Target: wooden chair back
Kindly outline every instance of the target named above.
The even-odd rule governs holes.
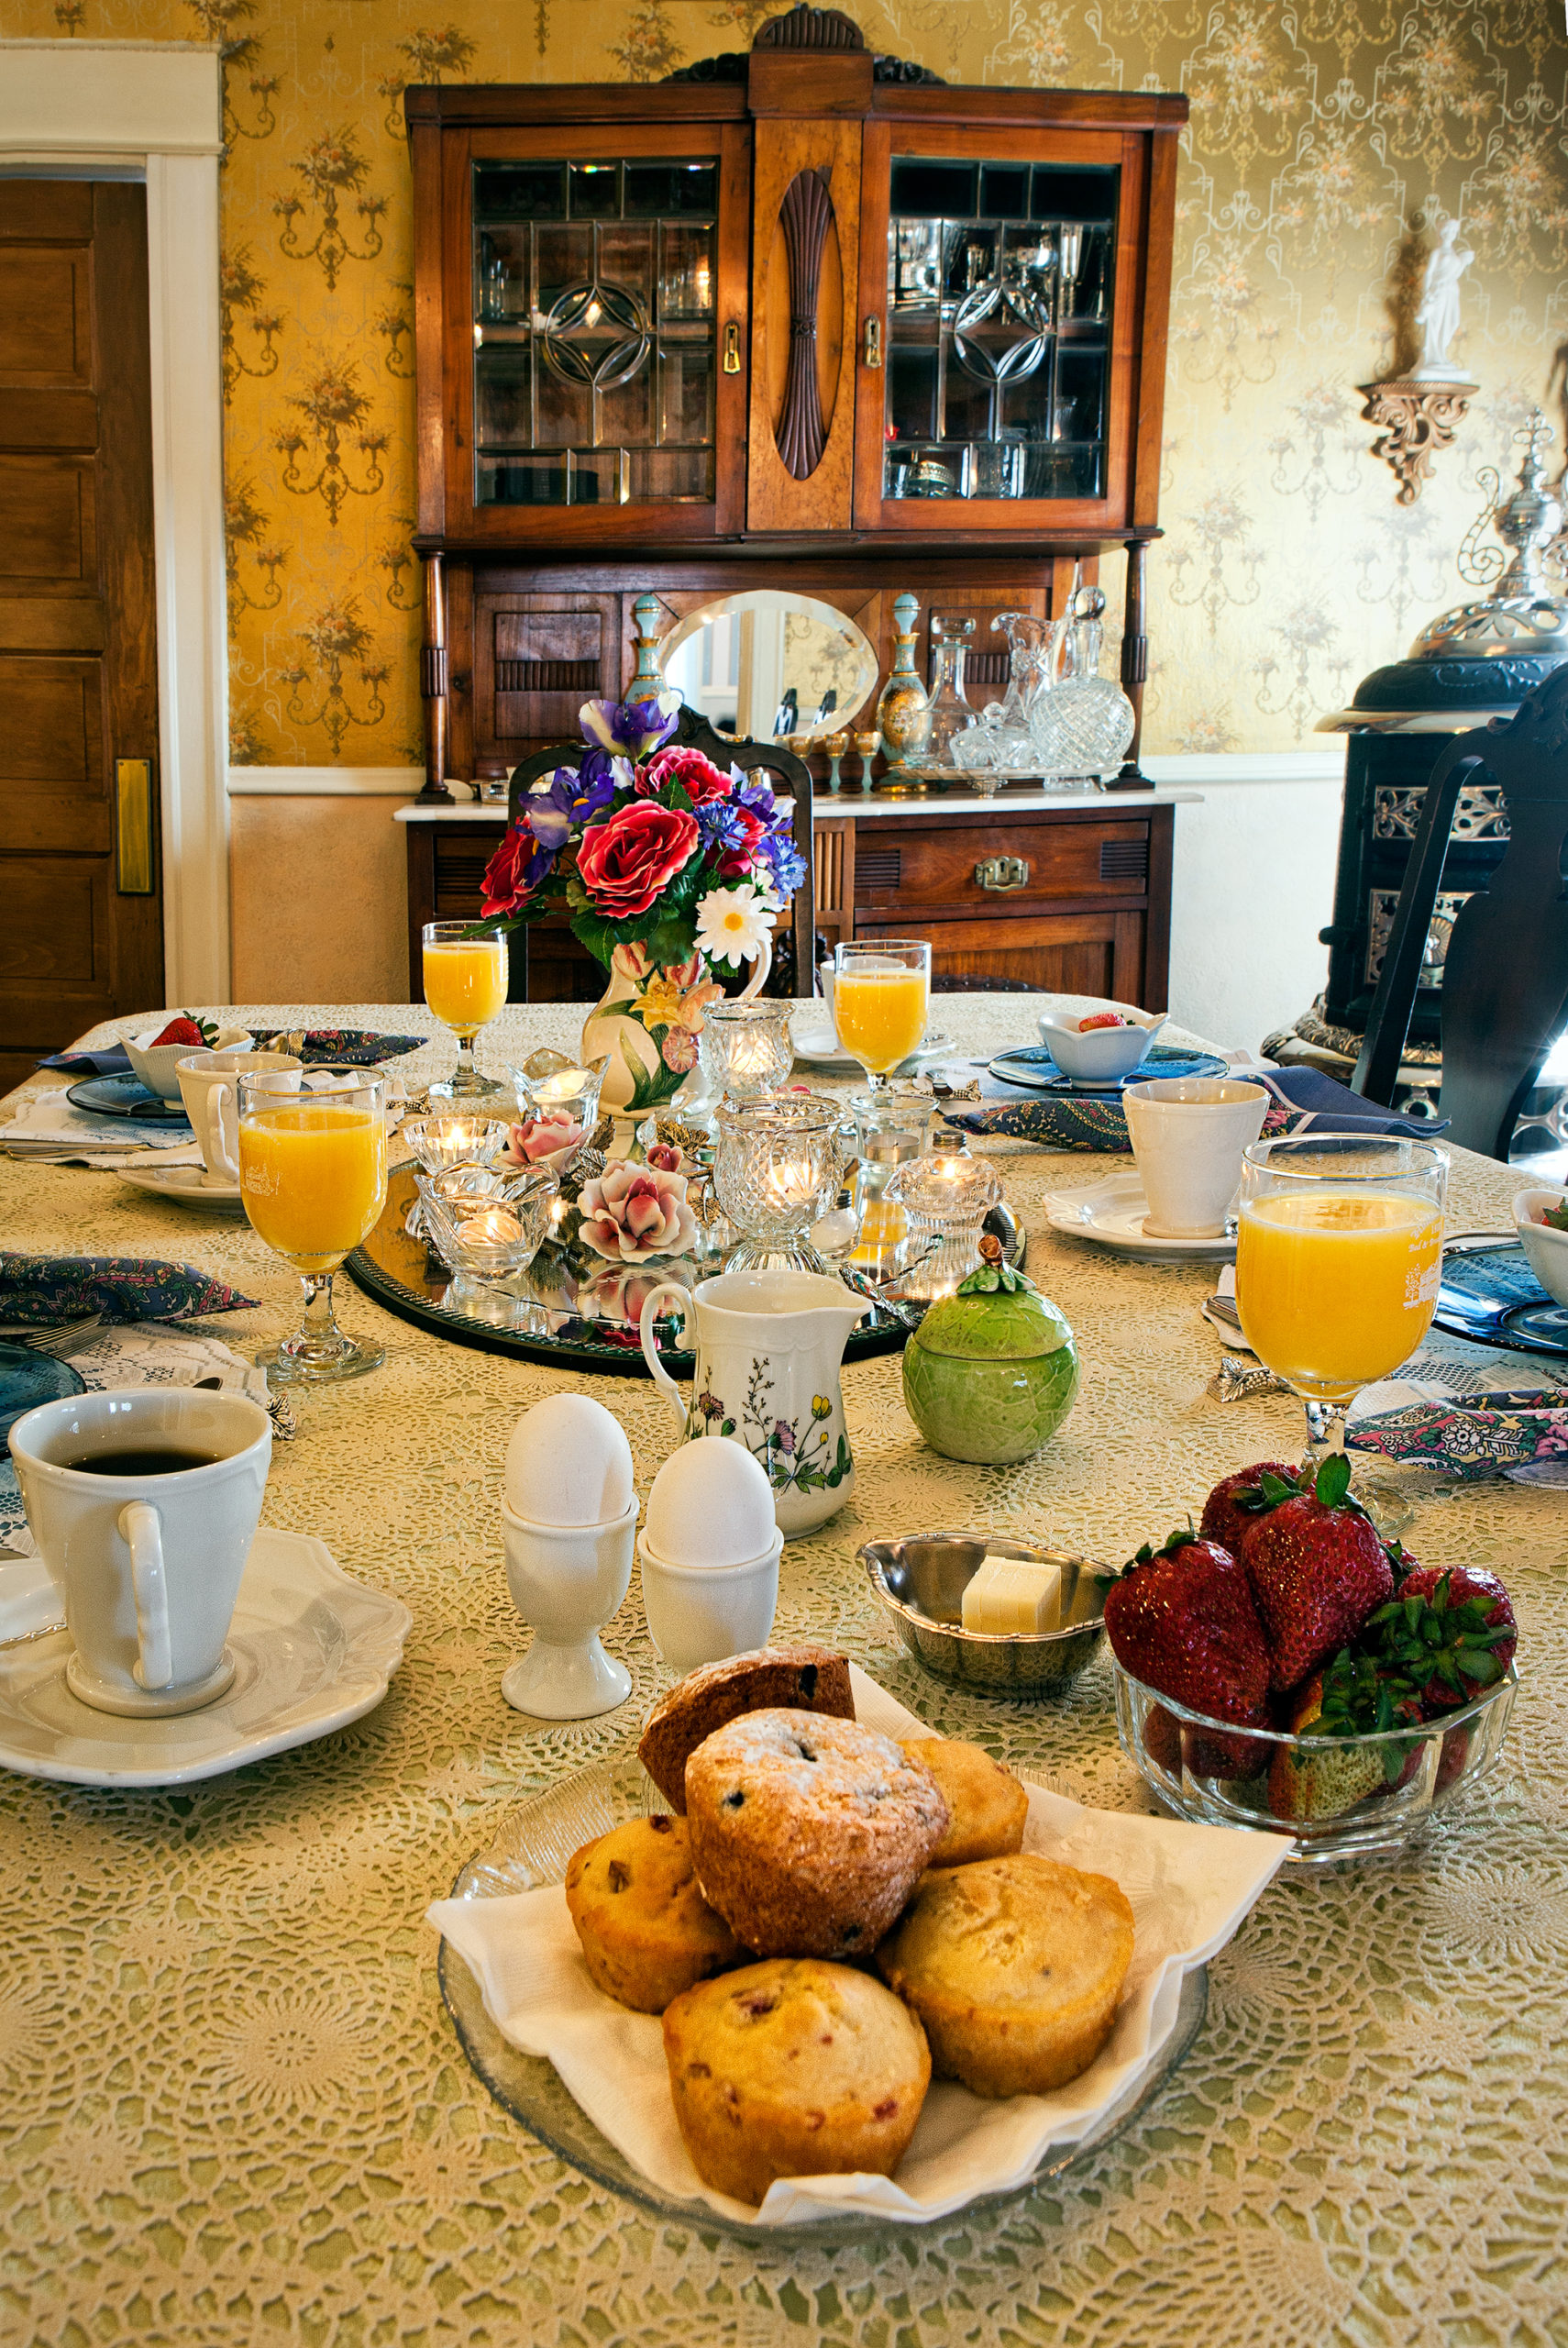
[[[1434,766],[1399,900],[1353,1089],[1386,1106],[1394,1094],[1459,794],[1466,784],[1487,780],[1500,787],[1510,832],[1507,847],[1486,889],[1469,897],[1456,916],[1444,961],[1441,995],[1442,1080],[1440,1105],[1453,1142],[1504,1161],[1520,1108],[1568,1016],[1568,897],[1563,890],[1568,845],[1568,664],[1529,692],[1513,716],[1456,737]]]
[[[722,737],[703,714],[683,705],[670,745],[694,748],[723,770],[734,766],[749,774],[767,770],[779,796],[793,799],[792,839],[805,869],[790,906],[775,929],[772,968],[763,991],[781,997],[814,991],[814,918],[815,887],[812,780],[809,766],[795,753],[778,743]],[[535,781],[563,766],[578,769],[590,746],[580,741],[549,747],[519,764],[510,777],[509,818],[514,822],[522,800]]]

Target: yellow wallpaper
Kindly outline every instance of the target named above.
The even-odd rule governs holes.
[[[1194,104],[1181,181],[1162,512],[1168,537],[1152,559],[1154,659],[1146,746],[1152,750],[1284,749],[1462,590],[1452,558],[1477,500],[1476,468],[1509,460],[1510,434],[1554,382],[1558,427],[1568,342],[1568,43],[1559,0],[862,0],[856,13],[870,43],[959,80],[1182,89]],[[414,502],[409,175],[399,95],[410,80],[654,79],[687,60],[748,43],[775,0],[459,0],[460,21],[416,25],[403,0],[2,0],[0,22],[13,35],[220,39],[226,51],[224,304],[234,755],[259,762],[397,764],[419,759],[417,565],[406,547]],[[1456,356],[1483,388],[1459,440],[1416,505],[1399,509],[1353,389],[1390,362],[1389,291],[1410,268],[1419,226],[1458,214],[1474,250]]]

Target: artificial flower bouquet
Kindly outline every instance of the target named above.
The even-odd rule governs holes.
[[[668,1095],[695,1064],[705,1007],[723,991],[712,973],[720,963],[736,970],[745,959],[767,967],[774,922],[803,877],[789,803],[779,803],[767,781],[721,770],[694,748],[669,745],[679,714],[656,701],[591,702],[580,713],[587,750],[580,768],[562,766],[534,783],[485,872],[481,916],[488,929],[513,929],[542,913],[566,906],[572,933],[611,976],[598,1015],[622,1014],[637,1022],[657,1049],[657,1069],[642,1074],[627,1105],[642,1109]]]

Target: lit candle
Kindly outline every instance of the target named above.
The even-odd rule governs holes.
[[[732,1043],[729,1057],[732,1074],[752,1076],[764,1073],[769,1067],[772,1056],[772,1047],[769,1037],[761,1031],[736,1034]]]
[[[458,1226],[458,1237],[464,1246],[471,1248],[508,1246],[516,1244],[522,1237],[522,1225],[516,1214],[506,1206],[489,1206],[477,1213],[470,1214]]]
[[[807,1160],[791,1159],[771,1166],[768,1184],[781,1203],[791,1208],[808,1204],[817,1186],[817,1179],[812,1164]]]
[[[591,1080],[589,1071],[581,1069],[568,1069],[555,1073],[533,1084],[530,1088],[535,1101],[540,1103],[551,1103],[572,1101],[581,1094]]]

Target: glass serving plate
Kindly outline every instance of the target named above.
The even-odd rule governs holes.
[[[1497,1764],[1518,1687],[1515,1669],[1477,1701],[1416,1728],[1347,1738],[1316,1738],[1263,1730],[1244,1732],[1182,1706],[1130,1676],[1111,1655],[1118,1727],[1123,1750],[1148,1787],[1177,1815],[1192,1822],[1268,1832],[1291,1837],[1290,1859],[1313,1865],[1396,1854],[1437,1814],[1491,1774]],[[1320,1795],[1303,1790],[1301,1778],[1311,1767],[1328,1771]],[[1317,1802],[1320,1814],[1306,1818],[1288,1813],[1285,1803]]]
[[[692,1252],[627,1266],[609,1263],[574,1239],[578,1218],[573,1209],[526,1270],[500,1280],[455,1274],[429,1246],[417,1216],[416,1168],[410,1163],[390,1171],[386,1204],[375,1230],[347,1259],[346,1268],[358,1286],[397,1316],[458,1342],[532,1360],[624,1376],[647,1377],[636,1322],[643,1300],[660,1281],[676,1280],[689,1288],[723,1270],[727,1251],[701,1230]],[[901,1350],[923,1306],[875,1304],[845,1343],[846,1363]],[[675,1343],[681,1323],[659,1317],[660,1357],[674,1377],[690,1375],[694,1355]],[[1008,1261],[1022,1265],[1025,1236],[1004,1204],[987,1223],[1001,1237]]]
[[[441,1991],[467,2059],[494,2100],[570,2165],[657,2216],[704,2235],[715,2233],[780,2250],[797,2246],[825,2247],[905,2232],[903,2224],[874,2218],[834,2217],[801,2226],[761,2227],[729,2219],[700,2202],[679,2199],[656,2187],[594,2128],[547,2060],[524,2054],[505,2040],[485,2011],[479,1985],[464,1961],[443,1938],[437,1965]],[[580,1846],[629,1819],[668,1809],[633,1751],[581,1770],[511,1812],[489,1844],[465,1864],[453,1883],[452,1898],[506,1897],[563,1880],[569,1857]],[[1152,2105],[1191,2047],[1205,2018],[1208,1972],[1200,1966],[1187,1975],[1173,2031],[1128,2094],[1085,2140],[1041,2164],[1029,2186],[981,2198],[930,2223],[950,2227],[1017,2198],[1038,2182],[1079,2168]]]

